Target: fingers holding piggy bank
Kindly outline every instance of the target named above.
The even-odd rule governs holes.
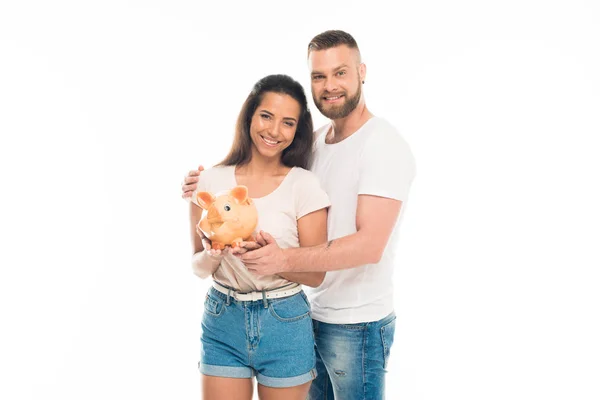
[[[238,246],[242,242],[252,238],[252,234],[257,226],[258,218],[258,214],[252,199],[248,197],[248,189],[244,186],[240,185],[235,187],[227,193],[216,197],[211,192],[197,192],[197,201],[201,208],[208,211],[198,223],[198,228],[211,240],[213,249],[223,249],[228,245],[234,248]]]

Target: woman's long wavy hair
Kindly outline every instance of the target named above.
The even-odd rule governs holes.
[[[308,107],[307,100],[304,90],[300,84],[287,75],[278,74],[267,76],[258,81],[245,101],[242,107],[237,120],[234,140],[228,155],[218,165],[222,166],[243,165],[249,163],[252,158],[250,128],[253,115],[264,97],[265,93],[271,92],[288,95],[298,102],[301,109],[299,118],[297,122],[295,135],[293,141],[282,153],[281,162],[288,167],[301,167],[309,170],[312,160],[313,132],[312,118]]]

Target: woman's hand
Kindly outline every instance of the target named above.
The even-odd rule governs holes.
[[[234,255],[241,255],[249,251],[256,250],[267,244],[263,237],[259,234],[256,235],[256,241],[242,241],[239,246],[234,248],[230,248],[230,253]]]
[[[196,230],[197,234],[201,237],[203,247],[206,252],[212,256],[218,256],[225,255],[228,251],[229,253],[229,246],[225,247],[226,248],[222,250],[218,249],[212,249],[212,244],[211,240],[207,238],[203,231],[199,228],[199,224],[196,225]]]

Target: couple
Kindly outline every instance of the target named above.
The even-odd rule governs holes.
[[[279,399],[383,399],[385,370],[393,341],[395,324],[392,277],[400,219],[415,172],[414,160],[407,144],[388,122],[371,114],[366,107],[361,88],[367,73],[357,45],[351,35],[342,31],[327,31],[314,37],[307,48],[314,104],[331,122],[314,132],[305,94],[300,84],[285,75],[271,75],[257,82],[240,111],[232,150],[221,163],[208,170],[191,171],[184,180],[182,197],[191,197],[194,203],[197,191],[221,192],[245,184],[260,214],[256,242],[244,242],[235,249],[215,250],[195,229],[203,211],[196,203],[190,204],[191,230],[194,244],[193,269],[202,278],[212,275],[215,281],[207,294],[202,324],[202,353],[199,367],[203,377],[203,394],[206,399],[252,399],[252,377],[256,375],[260,400]],[[309,301],[299,284],[310,286]]]

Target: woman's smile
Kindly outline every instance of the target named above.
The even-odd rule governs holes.
[[[261,139],[262,139],[263,143],[269,147],[276,147],[280,142],[281,141],[276,141],[268,138],[262,135],[260,135]]]

